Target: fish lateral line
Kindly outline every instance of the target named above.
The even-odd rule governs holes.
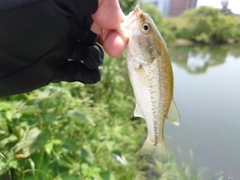
[[[134,10],[127,15],[125,21],[119,26],[120,32],[128,34],[129,41],[126,48],[127,50],[127,63],[130,81],[132,85],[136,102],[136,106],[134,112],[134,116],[143,118],[146,122],[148,131],[148,135],[139,152],[142,155],[146,154],[154,157],[161,162],[167,160],[167,153],[164,138],[164,126],[165,120],[168,120],[174,124],[179,126],[180,118],[179,113],[173,98],[173,75],[171,63],[168,54],[167,46],[165,42],[153,21],[149,15],[141,10],[139,5],[137,5]]]

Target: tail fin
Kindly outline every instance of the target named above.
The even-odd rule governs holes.
[[[146,139],[144,143],[144,144],[139,152],[140,155],[146,155],[144,154],[151,155],[152,155],[154,159],[156,159],[161,162],[167,162],[167,154],[165,145],[164,140],[161,144],[160,142],[157,146],[155,146],[152,144]]]

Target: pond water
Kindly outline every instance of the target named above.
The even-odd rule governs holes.
[[[207,179],[217,179],[217,177],[224,176],[224,179],[232,179],[236,180],[240,179],[240,45],[226,45],[222,46],[208,46],[178,47],[170,48],[169,51],[173,66],[175,87],[174,92],[175,100],[181,116],[181,124],[177,127],[169,123],[165,123],[165,133],[172,138],[166,138],[168,151],[175,154],[176,158],[179,163],[184,162],[190,163],[195,171],[202,167],[206,168],[203,175]],[[193,158],[190,157],[190,151],[193,151]]]

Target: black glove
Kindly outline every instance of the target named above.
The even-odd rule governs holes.
[[[5,0],[0,5],[0,96],[5,96],[30,91],[46,85],[52,82],[66,81],[70,82],[75,81],[79,81],[85,83],[95,83],[99,81],[101,77],[98,68],[103,62],[103,52],[100,46],[94,43],[97,35],[90,31],[90,27],[93,22],[90,15],[96,11],[98,4],[98,0],[90,0],[86,1],[78,0],[79,1],[71,0],[24,0],[12,2],[13,1]]]
[[[81,43],[77,44],[73,51],[72,54],[71,58],[67,61],[63,61],[63,63],[58,69],[52,81],[53,82],[66,81],[70,82],[77,81],[87,84],[95,83],[99,81],[101,77],[98,67],[103,64],[103,56],[104,54],[100,46],[96,44]]]

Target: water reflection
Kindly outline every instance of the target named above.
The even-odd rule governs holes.
[[[223,64],[228,56],[232,56],[236,58],[240,57],[240,46],[238,45],[222,45],[220,46],[203,46],[181,47],[173,47],[169,49],[169,54],[170,52],[172,62],[175,62],[178,66],[183,68],[187,70],[187,72],[195,74],[205,73],[209,68]]]
[[[179,47],[168,48],[172,62],[174,75],[174,84],[175,88],[174,92],[175,100],[179,110],[181,118],[181,123],[179,127],[176,127],[166,121],[165,131],[171,138],[167,143],[168,150],[173,152],[176,156],[179,162],[190,162],[189,155],[189,149],[192,149],[194,154],[194,167],[196,171],[200,167],[207,167],[206,175],[204,179],[217,179],[219,173],[227,179],[229,177],[234,177],[234,180],[240,179],[240,156],[239,152],[240,146],[239,140],[240,136],[240,117],[239,113],[240,101],[240,84],[239,80],[240,74],[240,45],[224,45],[220,46],[209,46]],[[182,154],[177,153],[177,146],[182,150]],[[217,177],[213,175],[217,173]]]

